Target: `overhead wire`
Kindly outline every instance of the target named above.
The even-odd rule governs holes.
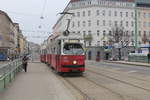
[[[43,7],[41,13],[40,20],[41,18],[41,23],[38,27],[40,30],[42,27],[42,21],[44,18],[44,14],[46,7],[47,0],[44,0]]]
[[[15,12],[6,10],[7,13],[10,14],[16,15],[27,16],[40,16],[40,14],[36,14],[26,13]]]

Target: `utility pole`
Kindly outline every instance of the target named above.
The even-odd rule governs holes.
[[[137,5],[135,1],[135,47],[137,50],[138,46],[138,42],[137,44],[138,40],[137,42],[138,34],[137,35],[138,31],[137,28],[138,30],[137,25],[137,7],[136,9]]]

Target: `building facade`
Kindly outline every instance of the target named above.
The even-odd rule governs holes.
[[[131,43],[128,45],[133,46],[135,46],[135,8],[136,6],[134,1],[132,0],[71,0],[69,4],[67,6],[64,11],[74,13],[74,15],[73,16],[69,15],[64,15],[60,17],[53,29],[54,29],[54,33],[61,33],[66,29],[67,21],[66,19],[71,19],[71,23],[69,29],[71,32],[76,33],[81,33],[85,40],[85,45],[88,49],[87,50],[87,55],[91,55],[92,57],[89,58],[94,59],[95,59],[95,56],[100,54],[101,55],[103,55],[102,49],[104,46],[108,46],[110,45],[108,35],[113,33],[113,28],[118,27],[122,28],[127,34],[130,34],[130,38],[128,41]],[[92,47],[97,49],[97,52],[93,51]],[[106,52],[106,55],[110,56],[108,53],[110,52]],[[105,58],[106,57],[102,56],[101,58]]]
[[[137,33],[138,37],[137,35],[138,39],[138,42],[139,46],[145,44],[149,44],[150,38],[150,4],[141,3],[137,3],[137,20],[138,24],[137,28],[138,32]]]
[[[5,61],[7,57],[14,58],[18,57],[21,54],[19,53],[23,51],[23,49],[26,49],[22,46],[21,48],[20,45],[22,42],[24,46],[24,41],[26,41],[26,40],[23,35],[22,35],[20,30],[19,25],[18,23],[14,23],[8,15],[4,12],[0,10],[0,60],[2,57]],[[22,51],[20,51],[21,49]]]
[[[113,56],[119,56],[123,57],[123,59],[127,57],[130,52],[134,52],[138,49],[137,48],[144,44],[149,44],[150,42],[150,1],[148,0],[71,0],[67,6],[64,10],[64,12],[68,12],[73,13],[73,16],[66,14],[61,16],[56,23],[53,28],[53,33],[56,35],[60,34],[67,29],[68,19],[71,20],[69,28],[69,31],[75,34],[78,33],[82,34],[85,40],[85,44],[86,50],[87,59],[91,60],[95,60],[97,56],[98,57],[105,59],[109,58]],[[110,36],[114,31],[115,27],[122,29],[128,36],[125,41],[128,41],[128,45],[123,47],[122,43],[122,41],[116,45],[117,44],[112,44],[110,41]],[[115,37],[111,38],[113,40],[114,38]]]

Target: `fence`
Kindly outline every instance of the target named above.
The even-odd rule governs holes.
[[[147,54],[135,54],[137,53],[129,55],[128,60],[132,62],[137,62],[148,63],[148,58]]]
[[[4,90],[9,83],[14,79],[16,75],[21,69],[22,63],[21,59],[17,59],[19,60],[13,60],[15,61],[2,65],[0,65],[0,91]]]

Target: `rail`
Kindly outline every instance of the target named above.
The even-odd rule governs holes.
[[[21,59],[16,59],[18,60],[15,60],[6,64],[0,65],[0,91],[3,91],[6,87],[15,77],[18,72],[21,71],[22,63]]]

